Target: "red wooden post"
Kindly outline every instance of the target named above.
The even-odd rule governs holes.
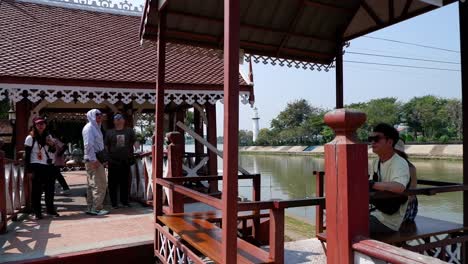
[[[166,42],[165,36],[166,34],[166,12],[162,11],[160,14],[158,28],[157,57],[157,66],[158,70],[156,86],[156,104],[155,137],[155,149],[153,161],[155,165],[154,174],[154,179],[163,177],[163,137],[164,115],[164,90],[165,82]],[[156,222],[157,216],[162,215],[162,186],[158,185],[154,182],[153,184],[154,190],[153,200],[155,217]]]
[[[261,199],[261,180],[260,176],[255,176],[252,180],[253,189],[252,196],[253,201],[260,201]],[[252,233],[254,238],[260,238],[261,234],[260,233],[260,218],[254,218],[253,221],[253,231]],[[259,215],[260,214],[260,210],[253,210],[253,214],[255,215]]]
[[[167,177],[182,177],[182,173],[183,149],[183,142],[182,135],[178,132],[172,132],[165,134],[170,143],[167,148],[168,170]],[[169,190],[169,202],[170,200],[169,209],[170,213],[180,213],[184,212],[184,206],[183,195],[173,191],[174,190]]]
[[[335,65],[336,63],[336,70],[335,68],[336,74],[336,108],[343,108],[343,103],[344,105],[343,98],[343,51],[343,47],[342,43],[338,43],[336,53],[336,60]]]
[[[237,222],[238,172],[238,133],[239,111],[239,84],[238,80],[239,70],[239,59],[240,1],[236,0],[224,0],[224,137],[223,160],[223,186],[222,203],[223,207],[222,214],[222,255],[223,263],[230,264],[236,263],[237,259]]]
[[[284,227],[285,229],[284,222],[284,208],[277,209],[279,208],[275,208],[270,211],[269,237],[269,245],[270,249],[269,250],[270,258],[273,259],[275,264],[280,264],[284,263]]]
[[[5,183],[5,155],[3,151],[0,151],[0,212],[1,216],[0,221],[0,234],[6,233],[7,227],[7,223],[6,198],[7,192],[5,192],[6,188]]]
[[[366,114],[351,110],[341,109],[337,109],[326,114],[324,118],[326,124],[334,130],[336,135],[335,139],[329,143],[325,145],[325,169],[326,209],[327,215],[326,219],[327,235],[327,263],[332,264],[344,264],[353,263],[352,241],[357,235],[368,236],[369,232],[368,189],[368,163],[367,144],[357,143],[356,130],[366,121]]]
[[[208,121],[207,128],[207,141],[214,146],[217,147],[217,143],[216,110],[216,105],[207,103],[206,106],[207,117]],[[218,159],[217,154],[212,151],[208,150],[208,175],[218,175],[218,171],[217,160]],[[209,181],[209,188],[210,192],[218,192],[218,181],[216,180],[214,181]]]
[[[316,180],[316,196],[319,197],[323,197],[324,195],[324,172],[314,171],[315,176]],[[319,205],[317,206],[316,207],[316,234],[323,232],[324,228],[323,223],[323,206]]]
[[[23,150],[24,150],[24,143],[25,139],[28,134],[29,124],[28,126],[29,113],[29,109],[27,101],[24,98],[23,100],[17,103],[15,107],[16,111],[15,131],[14,132],[16,133],[15,140],[15,151],[17,152]]]
[[[204,137],[203,132],[203,123],[201,119],[201,115],[199,111],[196,109],[194,109],[194,129],[195,133],[196,133],[202,137]],[[195,153],[196,155],[195,160],[195,164],[198,164],[201,160],[201,155],[204,154],[204,148],[203,144],[198,141],[195,141]]]
[[[459,13],[460,35],[461,68],[462,103],[463,123],[463,153],[468,153],[468,141],[467,143],[468,135],[468,119],[466,114],[468,110],[468,103],[466,99],[468,95],[467,93],[468,91],[468,2],[464,1],[459,1]],[[466,228],[468,225],[468,191],[463,191],[463,223]],[[468,184],[468,159],[464,157],[463,162],[463,184],[466,185]],[[462,255],[463,263],[468,263],[468,247],[467,243],[462,243]]]

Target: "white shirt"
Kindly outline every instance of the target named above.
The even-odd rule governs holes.
[[[51,160],[52,158],[52,163],[56,162],[55,161],[55,153],[53,152],[49,152],[45,152],[49,150],[49,146],[47,145],[43,147],[40,147],[37,141],[35,141],[33,146],[33,137],[30,135],[28,135],[25,140],[25,146],[32,147],[30,162],[31,163],[41,164],[48,165],[47,162],[48,156],[47,158],[47,154]]]
[[[390,159],[380,164],[380,177],[379,182],[396,182],[401,184],[406,187],[410,179],[409,167],[407,161],[395,153]],[[393,230],[398,231],[400,227],[406,212],[408,203],[407,201],[406,203],[401,205],[399,211],[391,215],[386,214],[376,209],[372,214],[383,224]],[[380,162],[378,159],[373,162],[372,166],[371,175],[375,172],[378,172],[378,163]]]

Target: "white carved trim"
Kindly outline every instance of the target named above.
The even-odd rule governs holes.
[[[75,102],[86,103],[92,101],[99,104],[104,102],[114,104],[120,101],[127,104],[133,101],[140,105],[146,102],[154,105],[156,101],[156,92],[152,89],[109,88],[95,87],[59,86],[29,85],[19,84],[4,84],[0,83],[0,100],[3,100],[7,95],[14,103],[18,102],[24,98],[32,102],[36,102],[44,100],[50,103],[60,100],[66,103]],[[165,105],[172,103],[179,105],[183,103],[192,104],[197,103],[202,105],[208,102],[213,105],[219,100],[223,103],[224,91],[192,90],[166,90],[164,98]],[[254,103],[249,101],[250,92],[246,91],[240,91],[240,99],[243,104]]]

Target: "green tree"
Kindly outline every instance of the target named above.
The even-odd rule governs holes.
[[[459,140],[462,139],[462,134],[463,116],[461,100],[457,99],[450,99],[446,101],[445,110],[446,110],[448,127],[447,126],[448,131],[450,134],[450,136],[454,137]]]
[[[301,99],[287,104],[285,110],[281,111],[277,117],[272,120],[271,125],[272,130],[278,130],[293,129],[301,126],[303,122],[307,119],[313,110],[309,103],[305,99]]]
[[[347,107],[361,111],[365,113],[367,117],[366,122],[357,132],[358,138],[364,141],[372,131],[373,127],[380,123],[386,123],[394,125],[399,123],[399,117],[401,110],[401,105],[396,98],[390,97],[385,97],[387,98],[373,99],[364,103],[357,103],[348,105]]]
[[[249,146],[253,144],[253,133],[252,131],[244,130],[240,130],[238,135],[239,137],[239,145],[242,146]]]
[[[441,134],[441,131],[445,129],[448,117],[445,105],[448,100],[429,95],[421,97],[416,97],[412,99],[403,106],[403,113],[408,125],[414,133],[415,138],[418,138],[419,133],[425,138],[433,139]]]
[[[261,146],[273,145],[273,135],[272,131],[267,128],[264,128],[259,130],[259,133],[256,141],[255,144]]]

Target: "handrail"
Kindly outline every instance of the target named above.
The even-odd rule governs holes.
[[[367,256],[381,260],[389,263],[396,264],[418,264],[435,263],[433,264],[442,263],[447,263],[442,261],[435,258],[423,255],[404,249],[400,248],[375,240],[361,236],[359,236],[354,239],[352,246],[352,249]]]
[[[223,158],[223,156],[222,152],[218,150],[218,149],[192,130],[183,123],[179,121],[175,124],[189,134],[195,139],[201,143],[205,146],[210,150],[217,154],[219,157]],[[249,175],[250,173],[239,165],[238,166],[238,171],[245,175]]]
[[[211,196],[199,192],[183,186],[181,185],[176,184],[167,180],[167,178],[156,178],[156,184],[169,188],[171,190],[196,200],[211,206],[217,209],[222,209],[222,204],[221,200]]]
[[[176,177],[164,178],[165,180],[170,181],[176,183],[189,181],[192,182],[200,181],[219,180],[223,180],[223,176],[207,175],[209,176],[188,176]],[[256,177],[260,177],[260,174],[251,174],[249,175],[238,175],[238,179],[242,180],[249,179],[253,179]]]
[[[312,206],[316,206],[318,205],[325,206],[325,197],[317,197],[313,198],[302,199],[282,200],[263,201],[251,202],[238,202],[238,211],[262,210],[269,209],[281,209],[297,207]]]
[[[152,152],[150,151],[148,152],[138,153],[134,153],[134,157],[138,158],[142,158],[147,156],[151,156],[152,154]]]
[[[421,179],[417,181],[417,184],[435,186],[433,187],[428,187],[412,188],[408,189],[401,193],[394,193],[386,191],[370,192],[370,199],[384,199],[399,196],[426,195],[434,195],[438,193],[464,191],[468,190],[468,185],[464,185],[460,183],[456,183],[440,181],[428,180]],[[314,175],[325,175],[324,171],[313,171]]]

